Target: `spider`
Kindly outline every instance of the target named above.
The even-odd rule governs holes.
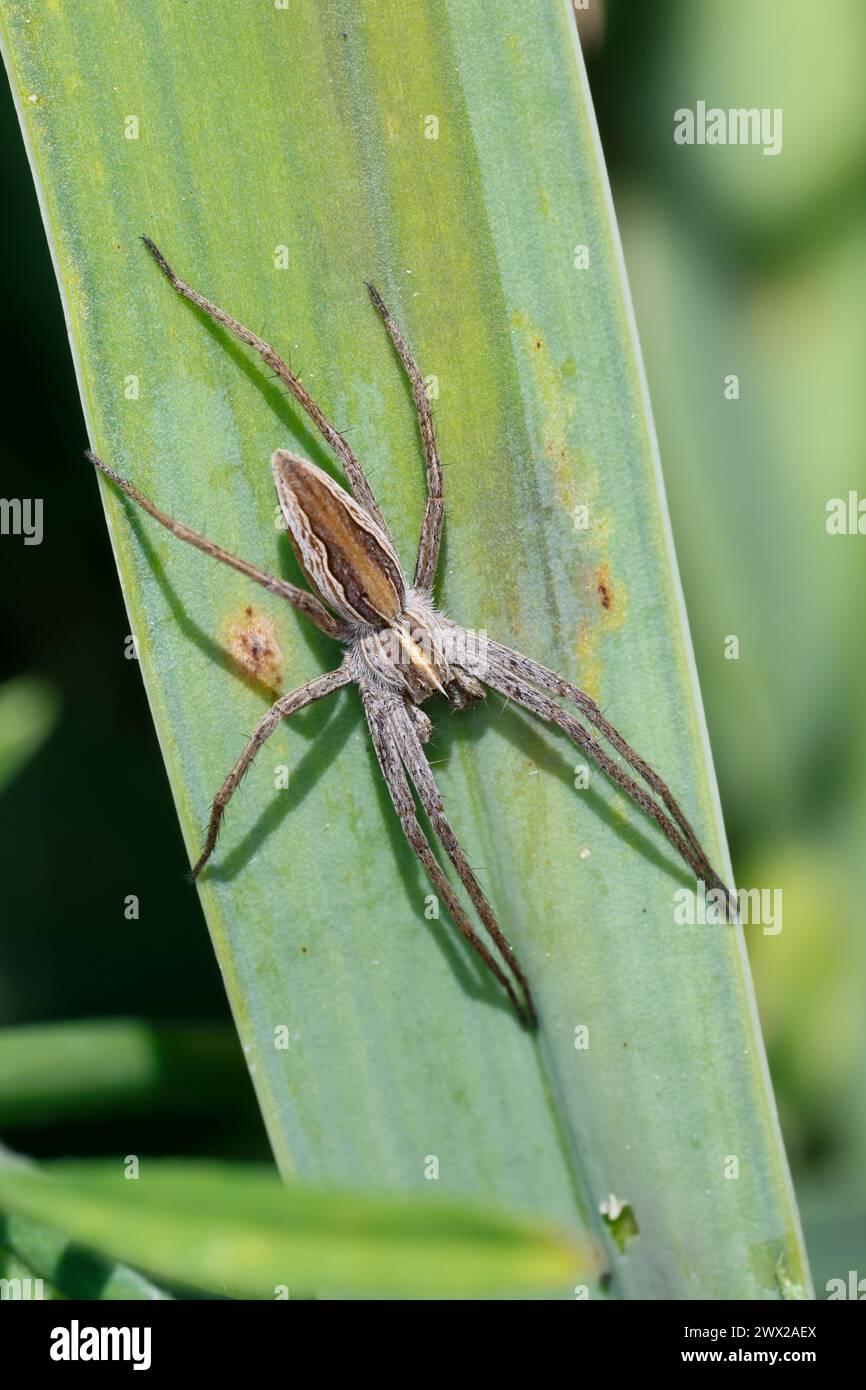
[[[554,672],[506,646],[461,627],[434,605],[433,593],[444,515],[443,479],[428,397],[422,376],[407,343],[373,284],[366,287],[409,380],[427,468],[427,496],[413,579],[407,583],[386,521],[357,457],[295,375],[269,344],[177,277],[155,244],[145,236],[143,241],[174,290],[255,351],[289,389],[341,463],[351,494],[310,461],[280,448],[272,455],[271,466],[279,503],[301,571],[315,593],[263,572],[167,514],[91,451],[85,456],[119,488],[171,533],[285,599],[346,650],[339,667],[280,697],[261,719],[214,799],[203,849],[191,872],[196,879],[213,853],[226,807],[259,750],[282,720],[351,683],[357,684],[378,763],[406,838],[463,937],[506,992],[519,1018],[531,1028],[538,1024],[530,984],[450,824],[423,748],[433,729],[422,704],[437,694],[459,709],[485,697],[485,686],[564,732],[643,812],[653,819],[698,879],[730,896],[710,864],[690,824],[664,781],[634,750],[589,695]],[[490,943],[481,937],[435,854],[416,812],[415,796],[465,890]],[[642,786],[601,744],[586,725],[590,725],[646,785]],[[585,721],[559,704],[566,701]]]

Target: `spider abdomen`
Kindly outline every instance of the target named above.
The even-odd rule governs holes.
[[[277,450],[271,458],[272,470],[279,500],[293,548],[304,575],[321,597],[344,620],[382,630],[399,619],[406,602],[406,585],[398,558],[389,539],[369,513],[319,467],[285,450]]]

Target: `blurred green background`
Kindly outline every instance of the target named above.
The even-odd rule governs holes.
[[[819,1297],[829,1278],[866,1273],[866,936],[860,887],[866,819],[866,664],[862,624],[866,537],[827,535],[826,502],[866,488],[866,219],[866,7],[858,0],[662,1],[651,6],[592,0],[579,16],[646,362],[685,592],[738,883],[783,890],[783,929],[772,937],[747,928],[763,1027]],[[66,1121],[57,1097],[34,1114],[19,1102],[0,1115],[4,1141],[35,1156],[101,1154],[119,1144],[143,1152],[267,1157],[267,1146],[235,1046],[220,982],[194,892],[183,883],[187,865],[135,661],[126,659],[126,621],[93,477],[79,455],[86,442],[57,291],[15,116],[6,90],[0,97],[0,137],[10,216],[0,222],[0,272],[9,352],[3,375],[2,496],[45,498],[45,544],[26,548],[16,536],[2,540],[2,689],[0,693],[0,801],[4,926],[0,941],[0,1027],[113,1016],[208,1024],[193,1036],[160,1035],[165,1062],[196,1047],[203,1076],[197,1113],[180,1112],[168,1086],[143,1084],[134,1119],[120,1123],[104,1100]],[[702,100],[713,106],[783,108],[783,153],[770,159],[755,147],[681,147],[673,142],[673,112]],[[129,894],[140,899],[138,920],[123,916]],[[739,399],[726,399],[725,377],[739,378]],[[736,661],[724,654],[731,635],[740,642]]]

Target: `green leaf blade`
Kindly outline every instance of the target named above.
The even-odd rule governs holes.
[[[281,346],[365,463],[408,567],[423,507],[423,467],[406,390],[362,286],[375,280],[440,391],[435,407],[449,506],[439,594],[453,616],[537,657],[588,689],[675,790],[722,872],[728,867],[648,407],[611,206],[569,10],[565,4],[334,5],[213,12],[149,0],[124,29],[122,54],[98,3],[47,12],[22,0],[7,7],[5,44],[68,308],[93,447],[167,508],[257,564],[295,577],[277,529],[267,459],[278,444],[334,468],[305,423],[245,354],[171,294],[135,237],[148,231],[187,280]],[[447,1194],[495,1200],[603,1230],[599,1207],[611,1194],[633,1206],[640,1232],[622,1253],[610,1246],[614,1291],[627,1296],[779,1297],[776,1262],[809,1287],[739,932],[675,925],[675,892],[690,883],[646,822],[599,781],[575,791],[577,752],[492,699],[454,718],[437,708],[431,756],[454,825],[529,973],[543,1013],[539,1043],[524,1034],[443,921],[426,917],[428,886],[401,840],[350,691],[275,733],[230,809],[217,861],[200,883],[201,899],[281,1171],[344,1185],[422,1189],[431,1155]],[[105,503],[149,697],[191,859],[197,854],[208,803],[266,704],[265,693],[238,677],[224,651],[248,604],[272,628],[288,689],[336,663],[337,650],[272,601],[181,547],[106,490]],[[102,55],[98,91],[80,82],[94,49]],[[140,117],[139,140],[124,137],[127,115]],[[742,1160],[739,1180],[724,1177],[729,1154]],[[578,530],[574,510],[586,504],[592,525]],[[128,376],[139,377],[138,400],[123,395]],[[280,767],[291,769],[288,790],[274,787]],[[575,1029],[587,1027],[590,1048],[577,1050]],[[426,117],[438,118],[438,139],[425,138]]]
[[[463,1298],[555,1289],[568,1279],[584,1279],[598,1268],[597,1255],[584,1241],[505,1216],[430,1199],[384,1198],[284,1186],[272,1172],[251,1166],[149,1161],[133,1179],[116,1164],[62,1163],[37,1171],[0,1168],[0,1201],[25,1217],[53,1224],[103,1253],[143,1267],[163,1279],[220,1294],[259,1298],[338,1294]]]

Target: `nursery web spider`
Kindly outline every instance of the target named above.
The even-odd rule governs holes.
[[[426,465],[428,493],[412,584],[406,580],[388,527],[357,457],[295,375],[270,345],[178,278],[152,241],[142,238],[174,290],[255,351],[287,387],[341,462],[351,495],[311,462],[281,449],[270,460],[278,499],[300,568],[315,592],[306,591],[264,572],[159,510],[150,500],[91,452],[86,456],[130,498],[175,535],[289,601],[320,629],[346,647],[341,666],[280,697],[262,718],[214,799],[204,846],[191,874],[196,878],[213,853],[225,808],[260,748],[282,720],[352,682],[358,686],[375,752],[403,831],[461,934],[507,993],[519,1017],[533,1027],[538,1021],[529,983],[452,828],[423,749],[432,725],[421,705],[437,693],[458,709],[485,696],[485,686],[563,731],[658,826],[696,876],[728,896],[682,810],[664,781],[635,751],[587,694],[545,667],[493,640],[479,641],[434,606],[433,590],[444,515],[443,481],[428,396],[417,364],[376,288],[366,286],[411,385]],[[442,868],[416,814],[416,797],[488,935],[489,945],[479,933]],[[592,736],[590,724],[642,781],[643,786]],[[556,702],[568,702],[585,722]]]

